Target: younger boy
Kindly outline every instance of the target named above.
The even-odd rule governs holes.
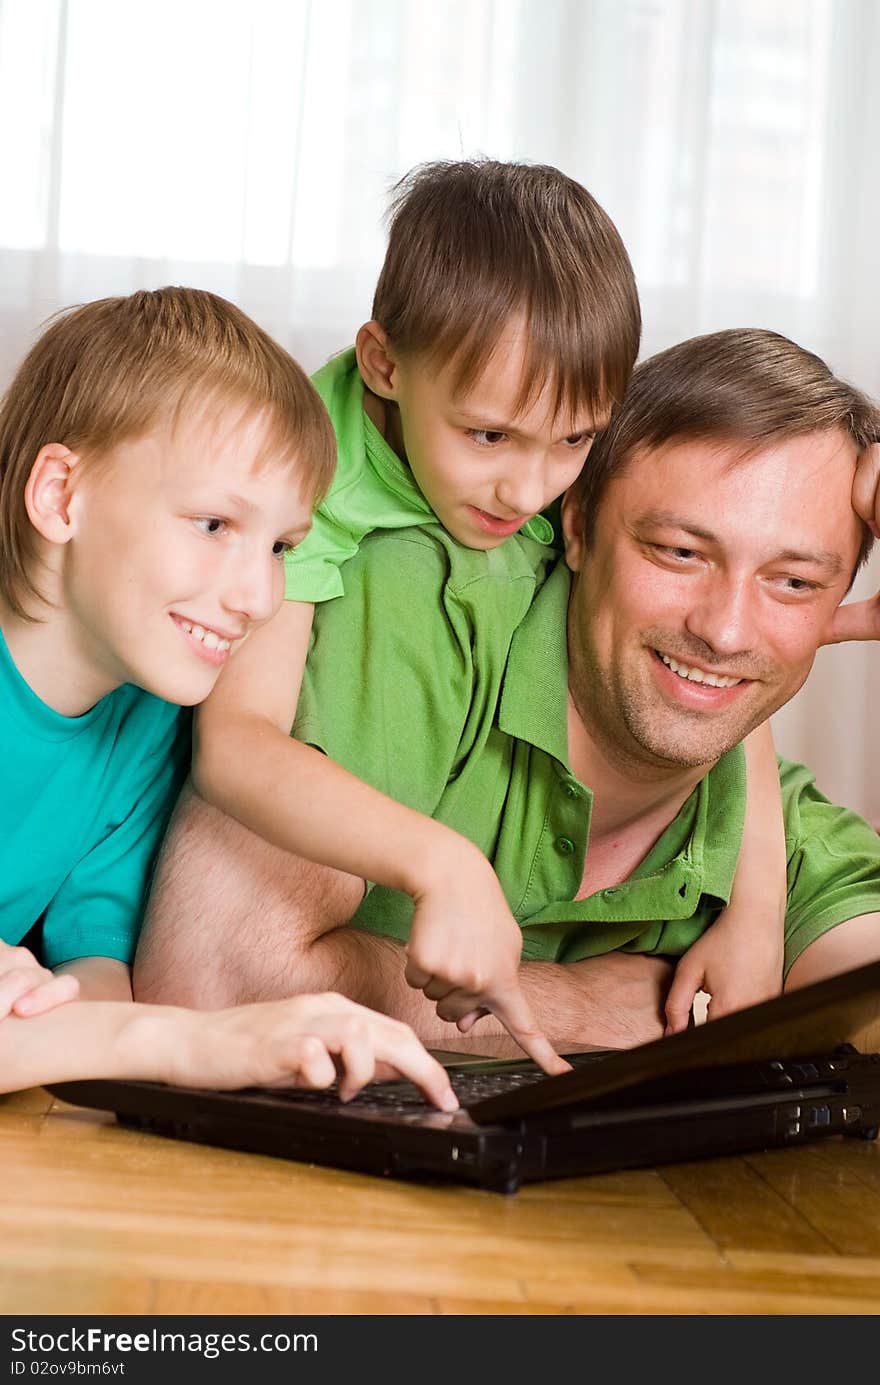
[[[462,545],[485,552],[486,572],[522,572],[523,582],[497,584],[525,610],[555,531],[543,512],[571,485],[587,461],[592,440],[622,398],[638,349],[641,317],[632,269],[616,228],[586,190],[554,168],[480,160],[425,165],[404,179],[397,191],[388,249],[376,291],[372,319],[359,331],[356,346],[319,371],[315,381],[336,427],[340,457],[338,474],[307,541],[287,561],[286,607],[224,676],[201,715],[194,774],[201,794],[272,842],[298,854],[412,895],[415,906],[407,948],[407,980],[436,1002],[438,1014],[465,1029],[491,1008],[527,1052],[551,1072],[560,1068],[518,985],[522,935],[488,861],[468,840],[364,785],[307,746],[288,739],[307,650],[314,603],[343,593],[340,566],[372,529],[441,525]],[[785,864],[777,769],[767,731],[750,752],[750,812],[744,855],[754,886],[739,884],[736,929],[743,957],[737,1003],[761,999],[780,987]],[[729,987],[728,918],[715,932]],[[701,974],[712,975],[711,942],[701,944]],[[383,658],[363,630],[363,659]],[[424,735],[445,735],[451,728],[425,726]],[[434,612],[424,612],[427,641]]]
[[[297,1075],[289,1045],[287,1065],[265,1061],[259,1046],[284,1032],[325,1039],[325,1054],[339,1050],[354,1081],[365,1063],[349,1052],[350,1023],[364,1016],[330,1001],[272,1015],[265,1008],[231,1016],[139,1015],[128,1008],[78,1006],[50,1017],[44,1010],[81,994],[87,1001],[131,1001],[130,969],[151,862],[189,758],[189,718],[181,709],[201,702],[252,629],[267,621],[279,607],[283,593],[283,555],[308,533],[312,507],[326,492],[336,461],[333,434],[321,401],[295,362],[233,305],[202,291],[175,288],[98,301],[64,314],[42,335],[22,365],[0,409],[0,757],[6,778],[0,795],[0,1064],[6,1085],[44,1079],[65,1067],[99,1072],[99,1059],[133,1074],[178,1071],[188,1082],[206,1077],[222,1086],[242,1075],[257,1081],[263,1066],[273,1080]],[[39,923],[46,974],[26,950],[10,948]],[[368,1068],[379,1031],[365,1027]],[[231,1035],[230,1070],[224,1083],[224,1034]],[[412,1047],[403,1035],[403,1065],[412,1066]],[[381,1057],[394,1060],[386,1030]],[[250,1067],[241,1040],[250,1038]]]

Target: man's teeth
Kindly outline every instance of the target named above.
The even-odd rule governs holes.
[[[720,688],[727,688],[737,685],[742,679],[718,675],[685,665],[670,657],[658,652],[661,660],[674,672],[679,676],[690,681]]]
[[[181,620],[182,627],[195,638],[199,640],[209,649],[223,651],[229,651],[232,642],[220,637],[214,632],[199,625],[185,620]]]

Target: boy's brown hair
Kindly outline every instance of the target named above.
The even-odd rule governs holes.
[[[295,465],[304,493],[323,499],[337,460],[333,429],[319,396],[294,359],[231,302],[206,291],[179,286],[86,303],[57,315],[24,360],[0,405],[0,596],[17,615],[27,618],[23,597],[39,594],[34,582],[35,534],[25,509],[24,492],[31,469],[41,448],[51,442],[64,444],[90,466],[120,442],[139,437],[165,418],[172,424],[192,405],[216,401],[240,406],[244,414],[266,411],[267,421],[266,457]]]
[[[596,438],[586,466],[575,484],[583,521],[583,536],[588,545],[593,540],[599,507],[608,484],[621,474],[638,449],[656,449],[671,441],[712,441],[740,443],[742,460],[777,441],[838,428],[860,450],[880,439],[880,410],[865,394],[835,376],[823,360],[780,334],[762,329],[730,329],[687,340],[651,357],[635,369],[623,404],[607,429]],[[866,560],[875,539],[866,523],[855,570]]]
[[[632,266],[615,226],[585,188],[553,167],[476,159],[458,162],[437,162],[417,166],[396,185],[393,195],[388,246],[371,312],[398,351],[422,356],[438,367],[454,361],[456,391],[465,393],[483,370],[510,319],[522,318],[528,336],[519,408],[528,407],[548,381],[554,392],[554,412],[565,409],[572,418],[585,408],[598,418],[621,399],[638,351],[642,323]]]

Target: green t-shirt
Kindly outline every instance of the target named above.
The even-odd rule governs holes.
[[[397,455],[363,410],[364,388],[353,347],[330,360],[312,379],[331,417],[337,437],[337,466],[331,489],[315,513],[311,529],[305,540],[285,556],[285,597],[290,600],[320,602],[342,595],[344,588],[339,568],[356,553],[364,537],[377,529],[397,529],[439,522],[417,485],[408,466]],[[528,536],[547,545],[553,542],[554,529],[548,518],[538,514],[523,527]]]
[[[0,632],[0,762],[4,766],[0,804],[0,939],[15,944],[42,918],[43,961],[52,967],[81,956],[104,956],[130,962],[134,954],[145,890],[153,858],[190,758],[190,715],[128,684],[113,691],[80,717],[63,717],[37,697],[19,673]]]
[[[706,775],[642,863],[625,882],[578,901],[589,834],[592,792],[573,775],[568,761],[566,616],[569,587],[568,569],[548,550],[518,535],[491,553],[465,549],[438,526],[371,536],[346,568],[346,597],[318,610],[294,732],[388,795],[449,825],[473,841],[493,863],[511,909],[522,926],[524,958],[568,962],[616,949],[680,956],[711,923],[729,899],[738,857],[745,807],[745,762],[740,746],[731,751]],[[856,814],[826,801],[803,766],[781,762],[788,855],[787,968],[817,935],[850,917],[880,911],[880,837]],[[355,918],[357,925],[402,941],[406,939],[413,906],[409,897],[378,886],[368,893]]]

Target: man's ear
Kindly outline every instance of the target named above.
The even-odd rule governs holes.
[[[50,443],[41,448],[31,469],[25,489],[24,500],[30,522],[42,537],[55,544],[66,544],[73,535],[74,527],[70,512],[74,474],[79,457],[63,444]]]
[[[395,400],[397,396],[396,361],[390,341],[378,322],[371,320],[361,327],[356,336],[356,351],[359,370],[366,387],[382,399]]]
[[[572,572],[579,572],[583,564],[585,551],[583,512],[576,486],[566,492],[562,502],[561,513],[564,543],[565,561]]]

